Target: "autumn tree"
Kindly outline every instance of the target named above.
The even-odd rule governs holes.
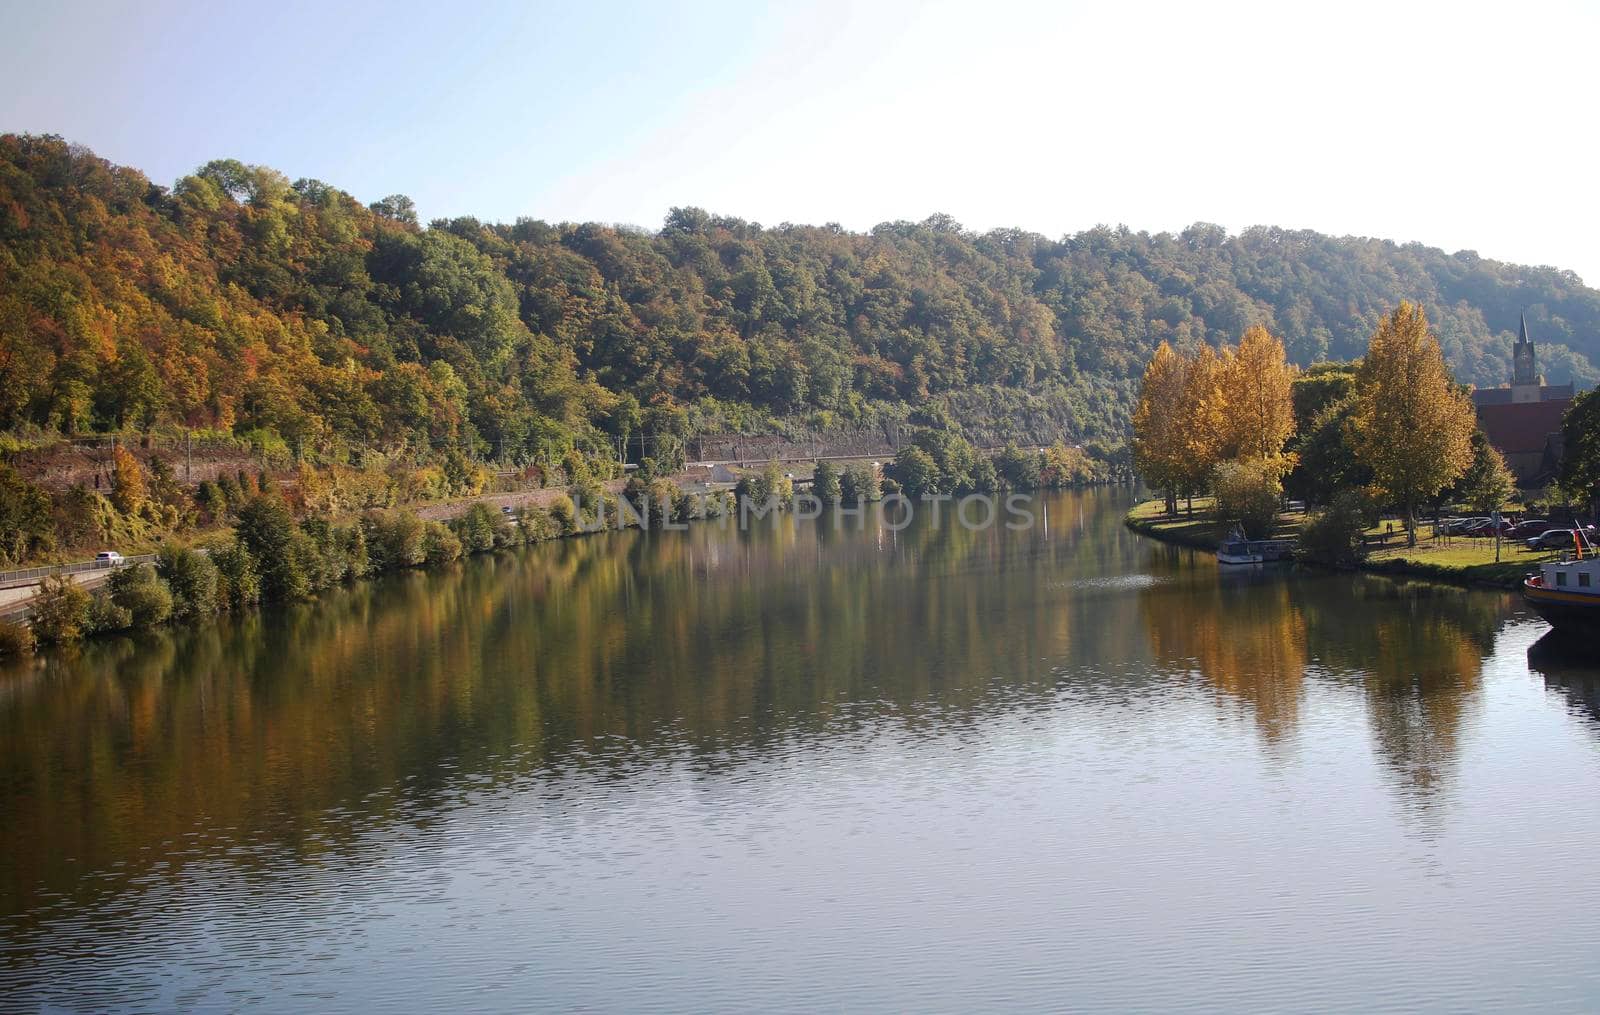
[[[147,500],[147,491],[142,467],[133,454],[119,444],[113,448],[111,501],[121,514],[131,516],[137,514]]]
[[[1168,515],[1176,514],[1178,491],[1184,480],[1183,455],[1180,420],[1183,409],[1184,383],[1184,361],[1167,342],[1161,342],[1145,368],[1137,406],[1132,418],[1134,458],[1136,468],[1147,484],[1164,492]]]
[[[1420,305],[1404,302],[1379,324],[1358,376],[1354,426],[1355,448],[1359,457],[1372,469],[1376,483],[1402,509],[1409,546],[1416,543],[1416,507],[1454,481],[1472,462],[1471,436],[1475,427],[1475,413],[1469,397],[1456,386]]]
[[[1184,357],[1183,381],[1178,411],[1179,480],[1182,491],[1189,500],[1188,508],[1192,514],[1192,497],[1207,488],[1217,464],[1223,460],[1229,434],[1227,394],[1224,383],[1227,362],[1206,345],[1200,345],[1196,351]]]
[[[1238,346],[1224,361],[1222,380],[1226,405],[1226,424],[1225,452],[1229,458],[1276,460],[1294,429],[1295,417],[1292,393],[1295,371],[1287,362],[1284,346],[1263,327],[1256,325],[1246,330]]]

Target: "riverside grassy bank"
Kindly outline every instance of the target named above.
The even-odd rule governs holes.
[[[1364,533],[1371,545],[1355,568],[1370,573],[1411,576],[1459,584],[1510,589],[1519,589],[1524,576],[1549,554],[1530,553],[1510,541],[1502,541],[1499,563],[1495,561],[1494,540],[1455,537],[1448,541],[1421,539],[1416,547],[1405,547],[1403,532],[1389,533],[1387,525],[1381,522]],[[1214,553],[1229,528],[1214,516],[1210,499],[1196,498],[1192,517],[1181,511],[1176,517],[1169,517],[1161,500],[1142,501],[1125,515],[1125,525],[1133,531],[1167,543]],[[1272,535],[1279,538],[1296,538],[1307,516],[1285,512],[1278,517]]]

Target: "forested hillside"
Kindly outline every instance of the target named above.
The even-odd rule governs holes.
[[[1382,315],[1406,298],[1424,303],[1459,379],[1494,385],[1509,375],[1510,332],[1524,306],[1550,380],[1600,381],[1600,295],[1568,271],[1517,266],[1415,245],[1259,227],[1235,236],[1205,223],[1169,235],[1100,228],[1056,240],[1014,229],[972,234],[944,216],[852,233],[831,225],[766,227],[693,209],[674,209],[659,232],[594,224],[484,224],[470,218],[419,225],[409,200],[394,196],[367,206],[329,185],[231,161],[213,162],[167,189],[55,137],[0,136],[0,427],[74,433],[166,427],[223,430],[332,460],[372,447],[421,455],[447,448],[515,462],[614,445],[616,436],[798,425],[833,430],[903,416],[912,406],[1001,437],[1018,426],[1038,437],[1123,439],[1143,364],[1158,343],[1233,342],[1253,323],[1282,337],[1294,362],[1359,356]]]

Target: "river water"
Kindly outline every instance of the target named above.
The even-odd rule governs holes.
[[[972,530],[923,516],[907,529],[806,520],[589,537],[343,589],[317,602],[62,652],[0,679],[0,1009],[249,1010],[939,1010],[1142,1007],[1200,1010],[1600,1007],[1600,677],[1543,640],[1546,628],[1510,595],[1347,575],[1220,571],[1208,557],[1146,541],[1120,526],[1130,494],[1094,491],[1039,498],[1033,528]]]

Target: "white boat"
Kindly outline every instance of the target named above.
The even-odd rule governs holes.
[[[1527,577],[1523,584],[1524,601],[1560,632],[1591,637],[1600,632],[1600,555],[1582,530],[1573,530],[1573,549],[1560,560],[1541,563],[1539,573]]]
[[[1291,560],[1295,547],[1295,541],[1288,539],[1264,539],[1254,540],[1246,539],[1242,533],[1235,532],[1220,544],[1216,555],[1219,563],[1233,565],[1256,564]]]

